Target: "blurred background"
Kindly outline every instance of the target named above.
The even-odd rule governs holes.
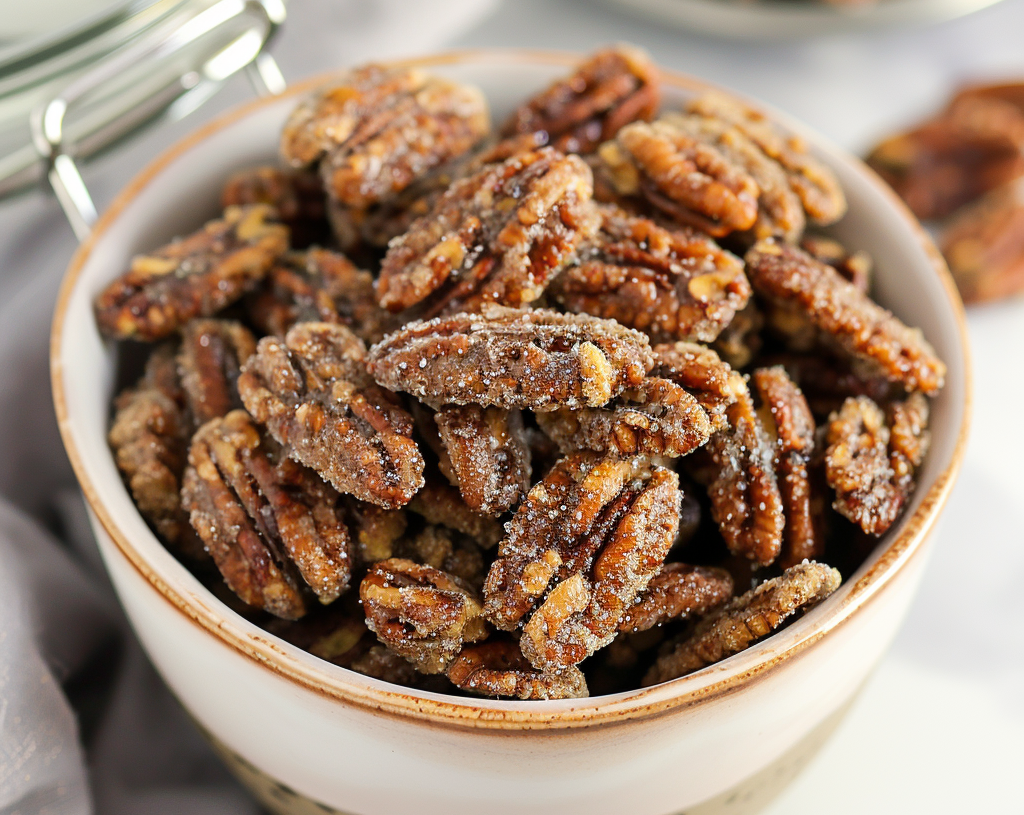
[[[257,808],[225,773],[125,632],[82,521],[83,509],[57,436],[47,383],[47,334],[57,285],[77,242],[55,197],[38,186],[0,201],[0,490],[5,500],[0,518],[0,610],[0,813],[88,812],[89,800],[97,813],[256,813]],[[692,74],[761,100],[806,123],[851,152],[863,156],[879,141],[937,114],[962,84],[1024,81],[1024,1],[882,0],[874,7],[839,8],[792,0],[734,3],[724,0],[289,0],[286,20],[268,47],[287,81],[356,63],[454,48],[531,47],[586,53],[608,42],[629,41],[646,49],[664,67]],[[1018,516],[1024,501],[1024,437],[1017,422],[1024,391],[1015,360],[1024,357],[1024,301],[1006,297],[969,308],[976,386],[970,448],[922,586],[900,636],[831,739],[796,780],[763,806],[765,814],[1011,811],[1022,806],[1016,775],[1024,748],[1024,613],[1017,596],[1024,581],[1024,538]],[[238,73],[192,113],[147,130],[83,166],[83,177],[99,212],[131,177],[161,150],[218,113],[253,96],[251,82]],[[49,599],[59,591],[96,617],[85,639],[44,644],[38,676],[57,679],[41,702],[16,722],[4,699],[17,699],[13,660],[41,658],[30,640],[18,646],[5,623],[29,607],[40,631],[55,623]],[[110,6],[100,0],[79,3],[0,0],[0,38],[9,49],[59,21],[66,25]],[[9,60],[0,69],[0,118],[16,103],[9,81],[18,66]],[[51,780],[24,797],[13,775],[25,766]],[[68,546],[77,562],[49,581]],[[764,790],[776,791],[786,779],[765,779]]]

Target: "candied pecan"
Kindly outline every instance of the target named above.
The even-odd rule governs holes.
[[[866,294],[870,292],[873,261],[866,251],[860,250],[850,253],[838,240],[818,235],[806,235],[801,239],[800,247],[814,258],[833,267],[847,280],[855,285],[857,289]]]
[[[826,475],[829,484],[836,492],[835,509],[860,527],[864,532],[878,536],[888,530],[899,516],[914,487],[914,472],[922,461],[928,445],[927,423],[928,405],[924,395],[914,394],[906,402],[893,404],[890,408],[891,427],[887,426],[885,414],[879,406],[867,397],[848,398],[838,412],[830,417],[827,434],[828,447],[825,454]]]
[[[770,158],[777,162],[787,174],[789,185],[799,198],[804,210],[818,224],[827,225],[840,219],[847,212],[845,196],[837,178],[829,168],[811,156],[804,139],[787,132],[762,113],[746,106],[736,98],[714,91],[702,95],[688,103],[688,111],[721,120],[735,127]]]
[[[196,319],[188,322],[182,329],[182,341],[177,361],[186,402],[195,426],[203,424],[211,419],[223,416],[232,410],[243,407],[236,387],[241,367],[256,350],[256,341],[251,332],[238,322],[215,319]]]
[[[276,210],[279,218],[290,230],[291,246],[304,247],[325,238],[328,233],[325,212],[325,194],[317,173],[307,171],[283,169],[273,166],[260,166],[247,169],[234,174],[226,182],[221,194],[221,207],[267,204]]]
[[[399,405],[395,396],[370,383],[364,368],[365,345],[342,325],[309,322],[296,324],[283,339],[264,336],[239,379],[239,390],[247,408],[287,450],[288,455],[314,469],[339,490],[391,510],[406,504],[423,484],[424,461],[412,436],[412,418]]]
[[[621,129],[615,140],[607,142],[597,151],[602,170],[617,195],[631,196],[642,195],[643,199],[680,222],[694,226],[715,237],[752,228],[757,220],[760,187],[747,171],[728,159],[717,148],[700,141],[669,122],[658,121],[651,123],[636,122]]]
[[[849,353],[881,370],[890,381],[900,382],[907,391],[921,390],[929,394],[937,393],[944,381],[945,367],[918,329],[909,328],[893,315],[871,300],[830,266],[814,259],[802,250],[769,240],[757,243],[746,256],[747,273],[756,291],[775,303],[790,307],[799,312],[828,338]]]
[[[531,477],[530,454],[524,435],[520,411],[474,405],[444,407],[435,414],[434,419],[464,501],[475,511],[488,515],[499,515],[515,505],[528,491]]]
[[[487,165],[473,175],[455,182],[427,215],[414,222],[407,233],[393,240],[382,263],[378,287],[379,304],[395,312],[419,305],[429,313],[478,310],[487,302],[519,307],[538,299],[551,277],[571,260],[578,246],[596,233],[599,219],[591,204],[592,178],[590,169],[577,156],[566,156],[549,147],[515,155],[500,164]]]
[[[134,257],[129,271],[110,284],[97,298],[95,304],[96,319],[102,332],[117,339],[155,340],[166,336],[195,316],[210,316],[238,299],[264,276],[277,258],[287,249],[288,229],[274,220],[274,210],[264,204],[247,207],[230,207],[224,211],[223,218],[207,223],[203,229],[147,254]]]
[[[770,579],[730,602],[699,623],[693,633],[675,645],[673,649],[661,656],[644,677],[643,685],[647,686],[671,680],[705,667],[748,648],[758,640],[770,634],[796,613],[806,611],[826,598],[839,586],[841,579],[839,572],[823,563],[807,562],[790,567],[781,576]]]
[[[663,566],[640,595],[634,605],[629,608],[619,624],[619,630],[623,632],[638,632],[650,629],[672,620],[681,620],[696,616],[702,616],[732,597],[733,583],[731,575],[723,569],[691,565],[683,563],[671,563]]]
[[[728,427],[712,436],[706,447],[710,455],[712,476],[708,489],[712,515],[730,551],[735,554],[742,555],[763,566],[771,565],[780,553],[784,523],[784,508],[775,473],[773,444],[756,412],[749,392],[745,388],[737,401],[727,408]]]
[[[620,454],[676,457],[685,455],[707,442],[712,432],[712,426],[707,414],[694,397],[680,386],[666,379],[648,377],[637,387],[628,389],[604,408],[561,409],[535,415],[539,426],[566,452],[583,449]]]
[[[368,564],[391,557],[394,553],[395,546],[405,535],[407,527],[407,520],[403,510],[389,510],[376,505],[351,498],[345,502],[346,518],[354,543],[353,558],[360,564]]]
[[[617,207],[601,207],[601,229],[592,247],[583,253],[579,263],[566,269],[552,284],[549,293],[569,310],[617,320],[626,326],[644,331],[655,341],[667,341],[675,339],[713,341],[747,303],[751,292],[739,259],[718,247],[709,237],[686,228],[666,229],[648,219],[631,216]]]
[[[1020,293],[1024,288],[1024,184],[1018,180],[990,192],[975,203],[957,213],[945,227],[940,238],[941,248],[965,303],[984,302]]]
[[[645,53],[634,47],[620,45],[598,51],[577,67],[572,74],[559,80],[518,108],[504,125],[502,132],[505,136],[542,131],[548,135],[554,145],[565,152],[589,153],[599,144],[611,138],[625,125],[633,121],[651,119],[660,105],[659,71]]]
[[[512,520],[484,585],[485,614],[500,629],[511,630],[528,617],[521,643],[526,656],[535,667],[550,669],[574,665],[612,640],[620,618],[661,565],[676,536],[679,516],[678,477],[670,471],[649,465],[644,458],[623,459],[586,452],[566,456],[532,489]]]
[[[440,525],[429,525],[412,538],[407,538],[399,542],[395,549],[395,555],[445,572],[462,580],[477,591],[482,587],[486,571],[480,546],[465,535]]]
[[[584,698],[589,695],[583,672],[573,666],[558,672],[547,672],[534,668],[523,655],[517,643],[508,637],[493,637],[481,643],[465,646],[447,670],[447,677],[461,690],[486,696],[518,698],[522,700]]]
[[[339,507],[337,493],[311,471],[286,458],[241,409],[207,423],[194,435],[182,489],[182,501],[193,525],[231,589],[246,603],[287,619],[298,618],[307,611],[299,578],[326,604],[334,600],[347,588],[350,576],[350,537]]]
[[[365,611],[368,626],[386,646],[410,661],[423,673],[442,673],[458,654],[464,643],[471,643],[483,639],[487,633],[487,625],[482,617],[480,602],[462,581],[439,570],[399,558],[391,558],[374,565],[360,583],[360,597]]]
[[[310,321],[340,323],[345,325],[366,342],[378,341],[383,335],[389,316],[376,303],[372,274],[357,268],[345,255],[313,247],[305,252],[289,252],[271,270],[267,277],[263,290],[254,295],[248,305],[248,315],[256,327],[266,333],[283,337],[294,323]]]
[[[814,449],[815,423],[806,399],[781,366],[757,369],[752,377],[765,409],[766,421],[770,416],[771,434],[775,439],[777,455],[775,469],[785,514],[781,565],[785,568],[805,560],[813,560],[823,555],[825,541],[821,518],[815,515],[820,502],[814,500],[808,467]]]
[[[367,368],[380,384],[391,390],[406,391],[428,402],[542,409],[558,407],[601,406],[626,388],[638,385],[653,362],[646,336],[611,321],[580,315],[566,315],[547,310],[522,311],[496,306],[486,306],[481,315],[467,314],[410,323],[370,349]]]
[[[445,484],[428,481],[424,487],[414,496],[408,505],[408,509],[423,517],[428,523],[442,525],[464,534],[484,548],[492,546],[500,540],[503,534],[502,525],[494,519],[478,512],[465,503],[458,490]]]
[[[667,379],[683,387],[692,393],[709,418],[712,432],[720,430],[728,425],[726,409],[748,392],[743,378],[718,356],[714,351],[699,344],[679,341],[673,344],[661,344],[654,347],[655,363],[650,376]]]

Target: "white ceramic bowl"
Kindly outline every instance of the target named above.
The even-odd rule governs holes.
[[[941,260],[910,214],[863,164],[807,133],[815,149],[839,174],[850,201],[850,212],[831,232],[841,240],[877,258],[877,296],[908,323],[921,326],[949,367],[947,383],[933,409],[933,444],[909,510],[862,567],[825,603],[760,645],[692,675],[655,687],[591,699],[531,703],[457,698],[405,689],[330,665],[256,627],[227,609],[163,548],[135,509],[105,441],[115,374],[112,346],[100,337],[91,311],[94,296],[126,267],[132,255],[190,231],[216,213],[221,181],[238,168],[274,159],[280,129],[289,110],[323,78],[293,88],[282,97],[250,103],[198,131],[153,162],[120,194],[71,262],[58,302],[52,337],[52,378],[62,436],[92,512],[93,524],[107,568],[139,638],[168,685],[244,776],[280,812],[341,811],[366,815],[488,813],[663,815],[711,799],[779,759],[850,699],[892,640],[918,581],[930,538],[959,467],[967,428],[969,377],[962,308]],[[520,100],[565,71],[574,58],[565,55],[488,51],[437,56],[415,61],[452,78],[479,84],[487,94],[498,122]],[[707,86],[684,76],[665,77],[666,107]]]

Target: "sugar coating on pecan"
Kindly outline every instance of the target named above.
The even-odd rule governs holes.
[[[474,405],[443,407],[433,416],[463,499],[473,509],[485,515],[499,515],[518,503],[529,489],[531,474],[530,451],[526,443],[520,411]]]
[[[694,672],[744,650],[774,631],[795,614],[805,612],[825,599],[837,589],[842,579],[839,572],[825,564],[807,562],[790,567],[781,576],[770,579],[730,602],[703,620],[689,636],[677,643],[671,651],[661,656],[644,677],[644,686],[657,684]]]
[[[569,310],[616,320],[626,326],[646,332],[655,341],[698,340],[710,343],[748,302],[751,292],[740,259],[719,247],[710,237],[686,228],[666,229],[649,219],[631,216],[617,207],[601,207],[601,229],[592,244],[580,253],[580,262],[567,268],[551,285],[549,294]]]
[[[238,380],[241,396],[248,410],[286,449],[288,455],[315,470],[339,490],[391,510],[406,504],[423,484],[424,460],[413,438],[413,421],[394,396],[373,384],[364,371],[365,345],[345,327],[333,323],[297,323],[284,338],[264,337]]]
[[[270,271],[261,290],[255,293],[247,303],[248,318],[263,332],[283,337],[295,323],[309,321],[339,323],[345,325],[366,342],[378,341],[384,334],[390,316],[377,305],[372,273],[358,268],[343,254],[319,248],[312,248],[304,252],[288,252]]]
[[[928,402],[922,394],[914,394],[904,402],[893,403],[889,410],[890,425],[886,423],[886,413],[868,397],[847,398],[840,410],[831,416],[828,424],[825,460],[827,482],[836,492],[834,508],[869,534],[882,535],[895,522],[914,488],[914,474],[928,448]]]
[[[479,641],[486,636],[488,628],[482,616],[479,599],[462,581],[440,570],[400,558],[393,558],[375,564],[360,583],[360,596],[366,615],[367,625],[384,645],[409,660],[421,672],[430,674],[443,673],[465,644]]]
[[[510,638],[493,636],[484,642],[465,646],[447,670],[447,677],[461,690],[486,696],[515,698],[523,700],[581,698],[589,696],[585,676],[577,667],[571,667],[559,672],[545,672],[533,667],[523,655],[517,643]]]
[[[256,350],[256,339],[248,329],[235,321],[215,319],[194,319],[182,328],[182,339],[177,361],[186,404],[195,426],[203,424],[211,419],[223,416],[231,411],[243,407],[236,387],[242,366]]]
[[[408,505],[408,509],[424,518],[429,524],[442,525],[464,534],[481,546],[486,548],[494,545],[503,537],[503,529],[500,522],[475,510],[466,503],[457,489],[441,482],[428,480],[424,487],[414,496]]]
[[[789,185],[799,198],[806,213],[818,224],[827,225],[840,219],[846,212],[847,204],[841,185],[832,170],[811,155],[807,144],[798,136],[787,131],[762,113],[745,105],[737,99],[719,92],[711,92],[700,95],[686,106],[688,111],[726,122],[736,128],[770,158],[777,162],[787,174]]]
[[[309,171],[286,169],[273,166],[258,166],[243,170],[230,176],[221,192],[221,207],[263,204],[273,207],[282,223],[289,228],[292,247],[303,247],[327,237],[327,227],[324,190],[317,174]]]
[[[275,221],[275,210],[263,205],[246,207],[230,207],[224,211],[222,219],[209,222],[200,230],[150,253],[133,257],[129,271],[110,284],[95,300],[96,322],[103,333],[117,339],[157,340],[170,334],[194,316],[210,316],[229,305],[255,286],[288,246],[288,229]]]
[[[654,347],[655,364],[650,376],[664,378],[681,386],[691,393],[706,413],[711,424],[711,430],[716,432],[728,426],[726,409],[748,392],[742,376],[720,358],[716,352],[698,343],[681,342],[661,344]]]
[[[265,437],[246,411],[237,410],[203,425],[193,437],[181,498],[192,523],[231,589],[246,603],[287,619],[299,618],[306,610],[301,584],[308,585],[323,604],[332,602],[347,588],[350,577],[350,537],[338,504],[338,494],[312,471],[285,457],[273,442]]]
[[[815,446],[815,423],[806,399],[781,366],[756,369],[753,379],[763,407],[761,414],[776,444],[776,474],[784,509],[785,519],[781,565],[785,568],[805,560],[815,560],[824,554],[825,537],[820,514],[823,507],[813,494],[809,465]]]
[[[392,391],[404,391],[435,404],[474,404],[512,408],[552,409],[556,407],[601,406],[628,387],[638,385],[653,362],[647,338],[642,333],[622,327],[617,322],[581,315],[566,315],[547,310],[523,311],[496,306],[485,306],[481,314],[463,314],[410,323],[370,349],[367,368],[380,384]]]
[[[875,303],[830,266],[816,260],[800,249],[771,241],[762,241],[755,245],[746,256],[747,274],[756,291],[771,301],[790,307],[797,311],[829,339],[847,352],[879,369],[891,381],[900,382],[908,392],[919,390],[933,395],[943,386],[946,368],[918,329],[908,327],[888,311]]]
[[[619,622],[619,630],[623,632],[636,632],[645,631],[673,620],[681,620],[702,616],[730,599],[733,593],[733,580],[728,571],[719,568],[689,565],[685,563],[670,563],[663,566]]]
[[[711,420],[696,399],[682,387],[666,379],[648,377],[637,387],[628,389],[604,408],[563,409],[535,414],[538,425],[566,452],[583,449],[619,454],[676,457],[686,455],[706,443],[712,432]]]
[[[479,310],[483,304],[492,303],[518,307],[536,301],[553,275],[571,260],[578,247],[596,233],[599,218],[591,203],[592,179],[590,168],[580,159],[547,147],[515,155],[500,164],[486,165],[472,176],[455,181],[426,216],[415,221],[406,233],[392,241],[382,264],[377,289],[381,306],[397,312],[419,305],[429,313]]]
[[[566,152],[587,153],[614,136],[625,125],[633,121],[652,119],[660,103],[659,72],[646,53],[634,47],[620,45],[598,51],[578,66],[572,74],[560,79],[515,110],[503,127],[502,134],[506,136],[523,133],[545,132],[555,146]]]

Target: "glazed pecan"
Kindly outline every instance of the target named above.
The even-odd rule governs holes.
[[[581,254],[581,262],[566,269],[552,284],[548,293],[569,310],[616,320],[626,326],[644,331],[655,341],[686,340],[713,341],[747,303],[751,292],[739,259],[718,247],[709,237],[686,228],[666,229],[648,219],[631,216],[616,207],[603,206],[601,228],[592,246]]]
[[[447,677],[461,690],[486,696],[519,698],[523,700],[581,698],[589,696],[584,675],[577,667],[570,667],[558,673],[541,671],[533,667],[523,655],[517,643],[511,638],[494,636],[481,643],[465,646],[447,670]]]
[[[836,570],[824,564],[807,562],[789,568],[781,576],[767,580],[742,596],[735,599],[699,623],[693,633],[676,644],[672,650],[661,656],[644,677],[643,685],[647,686],[668,681],[708,666],[743,650],[770,634],[796,613],[806,611],[826,598],[840,585],[841,577]]]
[[[481,314],[463,314],[410,323],[373,347],[368,358],[368,370],[386,389],[409,392],[425,401],[440,404],[474,404],[512,408],[523,407],[543,410],[558,407],[602,406],[626,388],[638,385],[653,362],[646,336],[613,322],[583,315],[566,315],[547,310],[522,311],[496,306],[485,306]]]
[[[994,190],[973,204],[958,212],[944,228],[940,238],[941,248],[965,303],[983,302],[1017,294],[1024,289],[1024,182],[1017,180]]]
[[[296,619],[307,611],[302,582],[310,587],[322,603],[332,602],[347,588],[350,576],[350,537],[339,507],[337,493],[314,473],[285,457],[273,441],[263,437],[246,411],[237,410],[203,425],[193,438],[182,488],[182,504],[228,585],[246,603],[287,619]]]
[[[803,208],[809,217],[822,226],[840,219],[847,212],[845,196],[836,176],[829,168],[810,155],[807,144],[799,137],[786,131],[760,112],[748,107],[735,98],[719,92],[708,92],[691,101],[686,108],[690,112],[718,119],[735,127],[770,158],[778,163],[787,174],[789,185],[799,198]]]
[[[182,340],[177,360],[186,403],[195,427],[212,419],[223,416],[232,410],[243,407],[236,387],[241,367],[256,350],[256,340],[250,331],[237,322],[217,319],[196,319],[188,322],[182,329]]]
[[[765,410],[761,413],[776,444],[775,468],[785,516],[781,565],[786,568],[806,560],[815,560],[824,554],[825,539],[821,515],[822,503],[813,493],[808,464],[814,451],[815,423],[806,399],[781,366],[757,369],[752,377]]]
[[[686,455],[707,442],[712,432],[712,426],[707,414],[695,398],[682,387],[666,379],[648,377],[637,387],[628,389],[604,408],[561,409],[535,415],[539,426],[566,452],[583,449],[619,454],[676,457]]]
[[[413,223],[408,232],[391,242],[382,266],[377,290],[381,305],[396,312],[420,305],[427,313],[477,311],[487,302],[519,307],[538,299],[551,277],[570,261],[581,243],[592,238],[598,228],[598,216],[591,203],[592,171],[576,156],[566,156],[550,147],[515,155],[500,164],[488,164],[472,176],[455,182],[427,215]]]
[[[386,508],[396,508],[406,504],[423,484],[424,461],[412,436],[412,420],[393,395],[372,384],[364,371],[365,345],[342,325],[309,322],[296,324],[282,340],[275,337],[264,337],[239,379],[239,389],[246,407],[286,449],[289,456],[312,468],[341,491]]]
[[[633,606],[628,609],[619,624],[619,630],[623,632],[638,632],[650,629],[670,621],[702,616],[731,598],[733,591],[733,581],[731,575],[723,569],[689,565],[684,563],[665,564],[648,584]]]
[[[655,364],[650,376],[667,379],[681,386],[692,393],[709,418],[712,431],[717,431],[729,425],[725,410],[748,392],[741,375],[735,371],[712,350],[696,343],[678,342],[673,344],[662,344],[654,347]]]
[[[495,545],[503,536],[502,525],[495,519],[478,512],[465,503],[458,490],[443,483],[428,481],[425,485],[412,499],[408,505],[408,509],[418,514],[431,524],[442,525],[464,534],[479,545],[485,548]]]
[[[529,489],[531,476],[530,451],[526,443],[520,411],[474,405],[444,407],[433,416],[463,499],[474,510],[486,515],[499,515],[518,503]]]
[[[486,617],[500,629],[511,630],[525,620],[522,650],[535,667],[552,670],[576,664],[611,640],[623,615],[662,563],[675,538],[679,519],[678,477],[670,471],[649,465],[643,458],[622,459],[587,452],[568,455],[532,489],[510,523],[487,577],[484,592]]]
[[[358,268],[342,254],[313,247],[305,252],[289,252],[271,269],[261,290],[248,301],[248,315],[256,327],[266,333],[283,337],[295,323],[310,321],[337,323],[345,325],[366,342],[375,342],[383,336],[390,316],[376,304],[372,274]]]
[[[871,300],[830,266],[816,260],[800,249],[771,241],[761,241],[746,256],[747,273],[755,290],[775,304],[793,309],[811,323],[831,341],[847,352],[881,370],[890,381],[900,382],[907,391],[920,390],[933,395],[943,386],[945,367],[918,329],[909,328],[897,318]]]
[[[134,257],[129,271],[110,284],[98,297],[95,304],[96,320],[102,332],[117,339],[155,340],[166,336],[195,316],[210,316],[238,299],[264,276],[275,261],[287,249],[288,229],[275,221],[274,209],[263,205],[246,207],[228,207],[221,220],[211,221],[201,230],[147,254]]]
[[[828,447],[825,454],[827,483],[836,491],[835,509],[856,524],[866,533],[878,536],[888,530],[899,516],[914,487],[914,474],[927,450],[929,438],[926,428],[928,419],[928,402],[922,394],[914,394],[907,401],[893,403],[889,410],[889,426],[882,409],[868,397],[848,398],[838,412],[830,417],[827,434]]]
[[[634,47],[620,45],[600,50],[591,56],[570,75],[559,80],[518,108],[504,125],[501,133],[505,136],[536,132],[546,132],[554,146],[565,152],[589,153],[599,144],[611,138],[625,125],[633,121],[651,119],[660,105],[659,71],[645,53]]]
[[[437,569],[415,563],[407,559],[393,558],[378,563],[369,571],[360,584],[360,597],[366,614],[367,626],[375,633],[382,643],[414,664],[419,671],[430,674],[442,673],[458,654],[464,644],[479,641],[487,635],[487,625],[482,617],[479,600],[463,582]]]
[[[318,175],[309,171],[284,169],[272,166],[258,166],[235,173],[226,182],[221,194],[221,207],[263,204],[273,207],[282,223],[290,229],[291,246],[300,248],[325,239],[328,234],[325,205],[325,194]]]
[[[863,293],[868,294],[870,290],[873,267],[873,262],[869,254],[862,250],[850,252],[837,240],[819,235],[806,235],[801,239],[800,247],[817,260],[833,267],[847,280]]]

